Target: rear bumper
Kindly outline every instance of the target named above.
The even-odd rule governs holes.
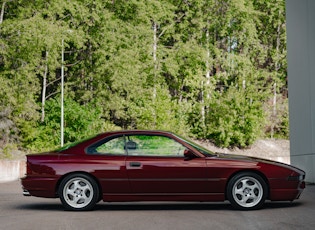
[[[25,178],[21,178],[21,182],[24,196],[32,196],[49,198],[53,198],[57,197],[56,190],[57,179],[55,178],[41,178],[23,177]]]

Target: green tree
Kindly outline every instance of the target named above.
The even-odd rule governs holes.
[[[0,141],[14,143],[31,150],[52,148],[58,145],[60,132],[60,88],[61,66],[64,65],[65,91],[67,110],[73,108],[64,116],[67,120],[65,134],[66,142],[72,142],[96,132],[122,128],[165,129],[200,138],[209,138],[224,146],[235,145],[244,147],[264,134],[259,131],[266,130],[267,135],[288,135],[286,75],[285,5],[283,0],[199,0],[193,1],[167,0],[160,1],[156,0],[114,0],[75,0],[71,1],[53,0],[45,1],[7,0],[1,2],[0,21],[0,109],[3,124],[11,120],[1,131]],[[62,48],[64,52],[64,64],[61,55]]]
[[[81,105],[69,98],[65,98],[64,107],[64,135],[66,144],[86,138],[102,131],[106,128],[100,118],[101,114],[100,111],[91,104]],[[46,104],[47,117],[44,122],[38,121],[36,130],[30,134],[25,135],[24,143],[25,147],[33,151],[45,151],[57,148],[60,144],[60,99],[58,96],[57,98],[48,100]]]

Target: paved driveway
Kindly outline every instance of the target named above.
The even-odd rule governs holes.
[[[267,202],[264,209],[255,211],[239,211],[233,210],[228,202],[220,203],[168,203],[164,202],[154,203],[143,202],[131,203],[99,203],[94,211],[86,212],[72,212],[64,211],[59,199],[48,199],[32,197],[24,197],[21,190],[20,183],[16,181],[8,183],[0,183],[0,230],[22,230],[41,229],[56,230],[91,229],[95,230],[99,229],[112,230],[110,229],[125,230],[131,229],[140,230],[149,230],[153,229],[164,230],[189,230],[212,229],[218,230],[239,229],[282,229],[286,230],[293,229],[315,229],[315,185],[308,185],[300,199],[292,203],[288,202],[279,202],[275,203]]]

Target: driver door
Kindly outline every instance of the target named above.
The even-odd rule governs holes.
[[[185,146],[174,140],[166,136],[150,135],[129,135],[126,140],[126,148],[127,152],[126,167],[131,189],[131,191],[134,195],[138,194],[157,195],[197,195],[205,192],[207,180],[206,177],[206,163],[204,158],[195,158],[187,161],[184,156]]]

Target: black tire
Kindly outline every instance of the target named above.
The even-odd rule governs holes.
[[[75,173],[77,174],[72,174],[65,177],[61,182],[58,191],[59,196],[62,203],[66,210],[77,211],[85,211],[92,210],[99,199],[99,188],[97,184],[94,179],[89,176],[79,173]]]
[[[267,196],[268,191],[268,187],[266,183],[262,177],[255,173],[251,172],[242,172],[238,174],[231,178],[232,179],[228,182],[227,191],[227,197],[230,202],[234,208],[241,210],[254,210],[259,209],[263,206]]]

